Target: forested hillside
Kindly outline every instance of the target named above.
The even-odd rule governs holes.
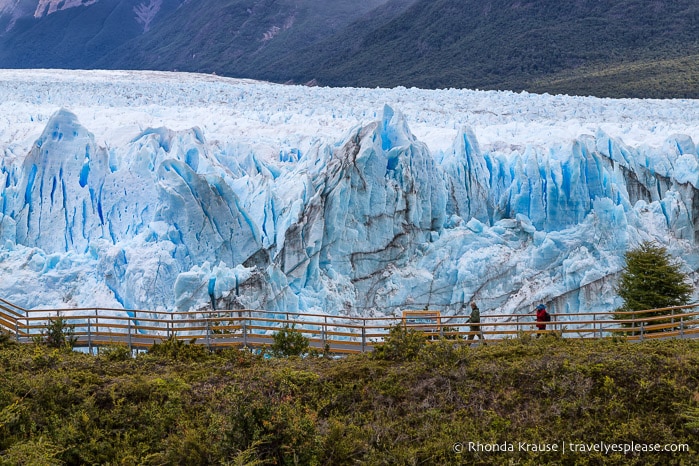
[[[397,85],[436,88],[458,87],[619,96],[658,97],[665,96],[696,97],[699,74],[699,4],[690,0],[671,1],[621,0],[561,2],[556,0],[525,2],[510,0],[420,0],[402,14],[377,27],[356,26],[343,35],[275,64],[275,69],[259,70],[263,77],[276,79],[292,77],[301,81],[313,77],[322,83],[330,85],[393,86]]]
[[[125,0],[114,2],[102,1],[54,13],[43,18],[25,17],[17,20],[14,26],[0,35],[0,67],[22,68],[41,67],[180,70],[292,83],[316,83],[329,86],[452,88],[474,88],[622,97],[699,97],[699,4],[693,0],[577,0],[573,2],[504,0],[373,0],[360,2],[304,0],[205,0],[194,2],[165,0],[144,24],[144,6]],[[8,24],[16,18],[0,13],[0,24]]]

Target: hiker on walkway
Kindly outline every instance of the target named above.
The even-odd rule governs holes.
[[[470,302],[471,311],[468,323],[472,324],[480,324],[480,311],[475,301]],[[468,336],[468,340],[473,340],[477,333],[477,335],[480,340],[484,340],[484,336],[480,325],[470,325],[470,332],[473,332]]]
[[[539,331],[543,331],[547,328],[545,322],[549,322],[551,319],[551,317],[547,310],[546,306],[544,304],[540,304],[535,308],[536,314],[536,319],[537,323],[536,326]],[[537,333],[537,337],[539,337],[540,333]]]

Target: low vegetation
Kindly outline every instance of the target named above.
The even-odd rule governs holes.
[[[40,344],[23,346],[3,337],[0,346],[0,464],[128,464],[334,465],[357,464],[695,464],[699,463],[699,344],[693,341],[651,341],[631,344],[622,340],[575,341],[553,337],[535,339],[524,336],[496,344],[471,346],[462,340],[431,341],[395,329],[385,347],[373,354],[334,358],[316,356],[272,358],[237,349],[211,353],[190,342],[167,341],[136,357],[120,348],[108,348],[96,356]],[[562,444],[689,445],[689,451],[632,453],[595,451],[560,453]],[[488,451],[494,444],[514,451]],[[560,451],[531,451],[556,445]],[[292,329],[285,340],[296,341]]]
[[[66,319],[59,314],[55,317],[50,319],[42,335],[38,336],[36,343],[43,343],[52,348],[63,348],[72,349],[76,341],[76,337],[74,336],[75,326],[68,324]]]

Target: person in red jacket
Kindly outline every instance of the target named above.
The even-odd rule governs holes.
[[[546,325],[545,322],[549,322],[551,319],[550,315],[547,311],[547,307],[543,304],[539,304],[536,308],[536,319],[537,323],[536,326],[539,331],[542,331],[546,329]],[[537,333],[537,338],[539,335]]]

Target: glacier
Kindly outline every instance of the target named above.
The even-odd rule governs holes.
[[[355,316],[395,315],[406,309],[436,309],[448,314],[459,314],[463,302],[477,300],[483,312],[530,313],[533,306],[544,301],[557,313],[612,310],[621,303],[614,290],[626,250],[648,239],[665,245],[697,284],[699,265],[699,124],[699,102],[690,100],[619,100],[472,90],[340,89],[289,86],[185,73],[37,70],[0,70],[0,183],[0,296],[25,308],[96,307],[130,310],[264,309],[271,313],[308,312]]]

